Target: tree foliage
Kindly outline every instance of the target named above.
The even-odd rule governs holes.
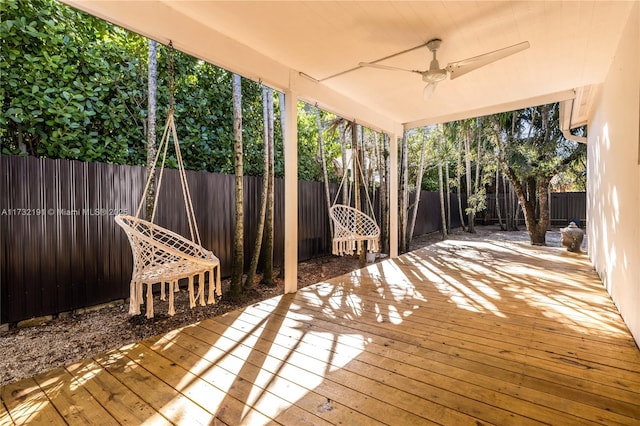
[[[45,157],[79,159],[112,163],[136,163],[135,159],[130,159],[129,145],[142,146],[144,139],[141,111],[135,103],[140,101],[146,69],[139,66],[136,50],[146,54],[145,45],[142,38],[49,0],[5,0],[3,4],[3,18],[0,24],[0,65],[3,81],[0,91],[2,110],[0,117],[0,135],[3,154],[24,154]]]
[[[525,221],[532,244],[545,244],[545,237],[549,222],[549,212],[548,195],[551,182],[554,177],[564,171],[584,157],[586,150],[585,146],[565,139],[559,127],[559,108],[557,103],[528,108],[508,113],[492,115],[489,119],[495,134],[496,153],[497,159],[504,173],[508,178],[517,196],[525,216]]]
[[[4,155],[25,155],[119,164],[146,165],[147,101],[147,42],[145,38],[52,0],[3,0],[0,25],[0,70],[2,77],[0,88],[0,150]],[[212,172],[233,173],[233,115],[231,73],[181,52],[174,52],[176,123],[186,169]],[[262,105],[260,83],[246,80],[242,83],[243,111],[244,170],[246,175],[261,175],[263,170]],[[321,176],[317,155],[317,144],[307,144],[316,126],[301,120],[300,174],[303,179],[319,180]],[[167,47],[158,44],[157,127],[162,130],[166,117],[168,99],[167,76]],[[281,130],[278,120],[275,127],[275,175],[281,177],[284,173]],[[178,167],[174,158],[168,158],[169,167]]]

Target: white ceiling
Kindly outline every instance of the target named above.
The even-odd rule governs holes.
[[[355,118],[372,127],[388,131],[469,117],[570,98],[576,89],[601,83],[606,76],[623,28],[633,5],[633,1],[515,1],[368,1],[192,1],[162,0],[152,1],[64,0],[64,2],[164,43],[171,39],[178,49],[281,90],[290,89],[303,99],[351,119]],[[417,74],[358,67],[358,62],[371,62],[423,44],[435,37],[444,40],[438,54],[440,66],[525,41],[531,42],[529,49],[452,80],[441,81],[433,95],[426,103],[421,96],[424,83]],[[425,46],[379,63],[413,69],[427,69],[432,55]],[[589,105],[581,101],[582,115],[588,114]],[[354,70],[332,78],[325,78],[354,68]]]

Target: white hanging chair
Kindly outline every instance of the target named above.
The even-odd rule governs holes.
[[[379,251],[379,246],[380,228],[373,219],[362,212],[350,206],[339,204],[335,204],[330,208],[329,213],[334,224],[334,231],[332,251],[333,255],[338,255],[353,254],[362,243],[366,243],[366,248],[368,252],[375,252]]]
[[[345,164],[342,182],[338,189],[334,203],[329,210],[329,214],[334,224],[333,228],[332,253],[339,256],[357,254],[364,250],[368,252],[379,252],[380,229],[374,218],[369,216],[363,212],[349,205],[337,203],[338,197],[348,175],[348,169]],[[364,175],[355,155],[352,155],[352,164],[354,164],[354,169],[358,169],[364,182]],[[370,210],[373,213],[373,207],[367,191],[365,192]],[[348,192],[348,202],[351,203],[351,189]]]
[[[131,246],[133,257],[133,271],[130,286],[130,301],[129,314],[133,315],[140,314],[140,306],[143,302],[143,287],[146,283],[146,318],[154,317],[152,286],[158,282],[161,286],[161,300],[165,300],[165,283],[168,283],[169,302],[168,315],[174,315],[174,292],[179,291],[179,279],[188,278],[189,303],[191,308],[195,307],[197,298],[201,306],[205,306],[205,276],[207,272],[209,285],[207,303],[215,303],[214,290],[216,295],[221,296],[220,265],[219,259],[211,252],[202,247],[187,182],[179,146],[172,108],[170,108],[164,132],[138,208],[135,217],[123,215],[116,216],[115,221],[125,231]],[[173,138],[191,237],[191,240],[153,223],[155,216],[159,192],[162,181],[170,135]],[[146,194],[155,174],[156,165],[161,151],[163,155],[151,220],[147,221],[140,217]],[[198,275],[198,292],[195,292],[194,279]]]

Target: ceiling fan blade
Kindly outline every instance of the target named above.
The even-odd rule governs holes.
[[[530,46],[529,42],[525,41],[514,45],[460,61],[449,63],[446,68],[449,73],[452,80],[479,68],[529,48]]]
[[[437,83],[430,83],[425,86],[425,87],[423,91],[423,98],[425,101],[431,98],[431,97],[435,91],[437,86]]]
[[[390,66],[375,63],[371,63],[361,62],[359,64],[360,67],[367,67],[396,71],[402,71],[415,73],[422,74],[422,72],[418,70],[413,70]]]

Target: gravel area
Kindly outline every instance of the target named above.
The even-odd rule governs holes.
[[[176,314],[172,317],[166,315],[167,303],[156,298],[154,306],[155,318],[147,320],[143,315],[133,316],[128,315],[128,305],[115,303],[95,311],[76,315],[61,316],[33,327],[13,328],[0,333],[0,386],[93,356],[138,341],[242,307],[283,293],[283,283],[279,279],[275,287],[256,286],[242,303],[232,303],[222,298],[217,304],[189,309],[187,292],[183,289],[176,294],[175,305]],[[358,269],[358,260],[353,257],[340,257],[330,256],[299,263],[298,272],[298,286],[303,287]],[[459,229],[454,231],[450,238],[463,239],[476,239],[489,238],[528,242],[527,232],[500,232],[497,226],[478,227],[475,234],[464,233]],[[415,249],[429,245],[441,240],[439,232],[414,238],[410,249]],[[559,230],[547,233],[547,245],[560,246]],[[226,279],[223,283],[223,295],[230,282]]]

